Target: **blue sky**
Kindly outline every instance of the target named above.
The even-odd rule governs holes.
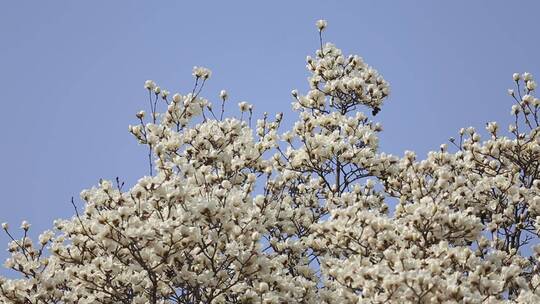
[[[216,101],[220,89],[227,89],[236,110],[236,103],[244,100],[254,104],[257,113],[285,111],[285,121],[291,123],[295,116],[290,107],[292,89],[307,90],[305,56],[313,53],[318,44],[315,20],[323,18],[330,22],[324,40],[334,42],[348,54],[359,54],[391,83],[391,96],[376,119],[384,125],[384,131],[380,139],[382,151],[400,155],[405,150],[414,150],[423,155],[456,134],[460,127],[473,126],[481,129],[487,121],[497,120],[507,125],[511,102],[505,90],[512,86],[512,72],[540,73],[538,30],[539,1],[338,1],[202,1],[198,2],[162,1],[12,1],[4,4],[0,14],[0,87],[2,144],[0,150],[0,221],[7,221],[16,227],[24,218],[31,222],[36,233],[49,227],[55,218],[72,216],[70,197],[96,184],[100,178],[114,179],[117,175],[130,185],[147,172],[146,153],[127,132],[127,125],[137,123],[134,114],[148,105],[142,83],[151,78],[172,92],[186,93],[192,86],[191,68],[195,65],[208,66],[214,73],[202,95]],[[7,238],[2,234],[0,244],[7,244]],[[2,249],[0,259],[8,256]]]

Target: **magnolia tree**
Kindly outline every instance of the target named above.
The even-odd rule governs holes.
[[[128,128],[140,144],[148,147],[150,173],[126,191],[121,183],[102,180],[98,186],[80,193],[85,205],[70,219],[55,221],[53,230],[43,232],[35,243],[29,236],[30,225],[24,221],[17,233],[3,223],[3,229],[12,238],[5,266],[21,274],[17,279],[0,278],[0,297],[3,303],[485,303],[513,302],[540,303],[540,286],[538,234],[540,227],[540,155],[539,100],[533,96],[536,85],[530,73],[512,75],[516,88],[508,93],[515,102],[511,112],[515,120],[506,133],[494,122],[488,123],[486,140],[473,128],[461,129],[458,139],[450,139],[451,149],[444,145],[420,161],[412,151],[400,158],[378,151],[378,134],[383,128],[373,120],[389,93],[388,83],[358,56],[345,56],[332,43],[323,44],[322,34],[327,22],[317,21],[321,44],[314,57],[307,57],[310,90],[305,94],[292,90],[298,119],[290,130],[280,130],[283,114],[265,115],[252,123],[253,107],[240,102],[238,118],[224,118],[224,109],[229,101],[225,90],[214,104],[199,94],[212,72],[199,66],[193,69],[195,84],[189,93],[171,95],[152,81],[146,81],[151,111],[137,113],[138,124]]]

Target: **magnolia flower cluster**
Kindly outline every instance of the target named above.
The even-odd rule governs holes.
[[[370,107],[374,116],[380,111],[383,101],[389,94],[389,85],[376,70],[366,64],[361,57],[354,55],[345,57],[340,49],[330,43],[323,44],[321,35],[321,48],[316,53],[316,57],[307,56],[307,69],[312,72],[312,76],[308,79],[311,89],[306,96],[299,96],[297,90],[292,92],[297,101],[292,105],[296,109],[304,108],[327,113],[331,111],[336,111],[343,114],[355,110],[361,105]],[[326,28],[326,21],[320,20],[316,23],[320,33]]]
[[[486,132],[464,127],[457,136],[422,160],[409,150],[401,157],[379,152],[378,135],[383,126],[373,120],[389,93],[388,83],[358,56],[344,57],[338,48],[321,40],[327,21],[316,22],[322,46],[308,62],[310,89],[305,95],[292,91],[298,118],[289,130],[281,130],[283,113],[272,116],[266,113],[252,125],[254,107],[240,100],[236,117],[224,117],[225,104],[230,100],[226,90],[219,92],[219,109],[200,94],[212,72],[202,66],[193,68],[194,86],[185,93],[170,93],[151,80],[145,82],[150,110],[136,113],[137,122],[128,130],[148,151],[149,174],[127,190],[121,181],[101,180],[97,186],[81,192],[82,208],[73,200],[74,217],[55,221],[53,228],[40,234],[34,242],[30,223],[23,221],[17,234],[6,222],[1,227],[11,239],[4,266],[20,274],[14,279],[0,278],[0,302],[7,303],[439,303],[540,303],[540,247],[540,156],[539,99],[534,96],[536,84],[530,73],[512,75],[516,87],[509,92],[514,104],[511,112],[516,121],[505,131],[495,122],[486,123]]]

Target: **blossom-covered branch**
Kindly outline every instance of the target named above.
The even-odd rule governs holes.
[[[137,123],[128,129],[138,142],[147,147],[149,173],[128,190],[103,179],[96,187],[80,192],[84,206],[80,212],[73,200],[74,217],[55,221],[53,229],[40,234],[37,242],[31,241],[30,224],[24,221],[17,233],[5,222],[1,227],[11,239],[8,248],[10,255],[4,265],[20,275],[14,279],[0,278],[0,302],[5,303],[323,303],[540,303],[540,248],[538,242],[540,223],[540,156],[539,99],[534,96],[536,83],[530,73],[512,75],[516,87],[509,91],[514,122],[505,133],[496,122],[486,123],[487,139],[472,127],[460,130],[458,139],[451,138],[452,149],[445,144],[421,161],[409,150],[401,157],[380,152],[378,135],[383,127],[375,119],[389,95],[389,83],[358,55],[345,56],[335,45],[323,41],[328,22],[320,20],[316,23],[321,48],[306,58],[310,89],[304,94],[292,90],[293,108],[299,117],[289,130],[282,130],[283,114],[264,114],[258,119],[253,105],[241,100],[236,117],[224,117],[231,100],[226,90],[220,91],[217,107],[201,95],[212,71],[201,66],[193,69],[194,85],[183,93],[171,93],[150,80],[145,82],[149,103],[149,114],[142,110],[136,114]]]

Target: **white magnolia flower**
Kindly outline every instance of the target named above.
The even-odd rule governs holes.
[[[316,25],[319,31],[323,31],[327,26],[327,21],[322,19],[316,22]]]
[[[526,85],[527,89],[533,91],[531,90],[535,90],[537,86],[536,82],[532,80],[528,81],[527,80]]]
[[[212,72],[207,68],[203,67],[199,67],[195,66],[193,69],[192,75],[197,78],[207,79],[210,78]]]
[[[228,94],[226,90],[221,90],[220,93],[220,98],[224,101],[228,98]]]
[[[238,105],[241,112],[246,112],[250,110],[251,108],[252,110],[252,105],[248,104],[250,103],[244,102],[240,102]]]
[[[145,81],[144,87],[149,90],[153,90],[156,86],[155,82],[151,80],[146,80],[148,81]]]
[[[25,220],[23,221],[22,222],[20,228],[27,231],[27,229],[28,231],[31,225]]]
[[[161,97],[164,99],[166,99],[170,93],[170,92],[166,90],[162,90],[161,93]]]
[[[181,100],[181,95],[177,93],[176,92],[173,96],[172,100],[174,101],[172,102],[179,103]]]

